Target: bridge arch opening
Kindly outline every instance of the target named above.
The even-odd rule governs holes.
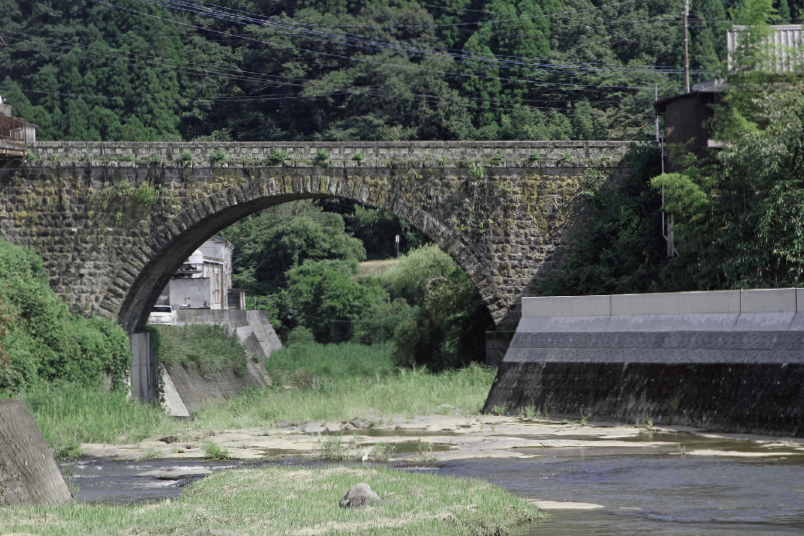
[[[231,192],[227,192],[231,195],[215,194],[193,204],[172,220],[187,225],[178,225],[171,221],[164,227],[169,239],[164,236],[157,237],[162,239],[151,259],[141,267],[124,300],[118,318],[131,334],[144,330],[149,314],[162,292],[181,265],[207,240],[240,220],[269,208],[300,200],[319,200],[318,204],[349,203],[369,208],[377,208],[360,200],[339,196],[319,194],[263,195],[253,199],[240,199]],[[437,234],[431,232],[429,237],[434,243],[447,252],[469,277],[474,290],[478,288],[464,264],[469,259],[469,267],[478,265],[472,255],[455,255],[465,250],[443,240],[439,242]],[[389,211],[391,215],[417,229],[428,224],[428,217],[415,211],[407,210],[403,203],[399,212],[405,215],[404,219]],[[494,327],[488,308],[483,304],[483,314],[472,317],[474,332],[482,334]],[[484,351],[479,347],[481,357]]]

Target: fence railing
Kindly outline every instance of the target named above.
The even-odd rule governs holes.
[[[26,122],[23,118],[18,118],[6,115],[0,115],[0,141],[13,143],[23,145],[27,144],[26,127]]]

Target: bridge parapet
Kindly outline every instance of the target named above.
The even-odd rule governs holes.
[[[631,142],[607,141],[458,141],[374,142],[58,142],[38,142],[30,148],[27,165],[48,166],[71,164],[117,167],[242,167],[265,166],[298,167],[467,167],[479,164],[488,166],[526,168],[580,166],[615,167],[619,165]]]

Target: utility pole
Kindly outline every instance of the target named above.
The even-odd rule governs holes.
[[[655,140],[658,146],[660,143],[659,120],[659,116],[658,112],[655,112]],[[655,83],[654,102],[658,102],[658,83]]]
[[[685,81],[685,93],[691,93],[690,83],[689,56],[688,50],[689,46],[688,31],[689,3],[689,0],[685,0],[685,6],[683,14],[684,30],[684,59]]]

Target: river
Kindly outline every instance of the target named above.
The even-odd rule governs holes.
[[[536,536],[649,534],[656,536],[782,535],[804,534],[804,450],[800,442],[780,442],[774,438],[743,438],[667,432],[641,432],[628,439],[633,446],[596,447],[588,436],[589,447],[554,448],[555,442],[539,448],[517,448],[515,457],[491,458],[477,457],[421,463],[406,459],[390,462],[400,470],[433,472],[443,476],[467,476],[487,480],[523,497],[542,502],[551,512],[550,521],[524,528],[518,536]],[[77,501],[125,504],[146,502],[177,496],[199,476],[168,480],[137,476],[147,471],[208,469],[215,471],[274,463],[291,464],[315,464],[324,462],[303,462],[287,454],[277,459],[212,462],[197,460],[163,460],[125,461],[103,458],[85,458],[61,464],[63,470],[78,488]],[[568,445],[579,438],[564,435]]]

